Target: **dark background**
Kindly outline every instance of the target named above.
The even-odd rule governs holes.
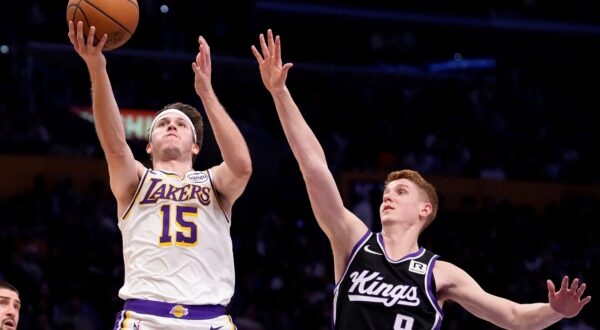
[[[379,230],[377,212],[386,171],[412,167],[428,177],[478,181],[487,184],[521,182],[543,189],[582,186],[596,193],[561,196],[560,200],[533,206],[510,199],[514,191],[483,200],[471,191],[460,192],[459,203],[444,203],[436,221],[424,234],[419,243],[468,271],[487,291],[521,303],[547,301],[546,278],[558,283],[563,275],[577,276],[588,283],[588,293],[594,295],[599,266],[598,202],[600,177],[599,132],[595,114],[599,106],[600,13],[592,0],[543,2],[538,0],[504,1],[446,1],[392,2],[388,1],[221,2],[154,0],[140,2],[140,23],[131,40],[120,49],[108,52],[109,71],[120,107],[156,110],[176,100],[202,107],[193,90],[191,63],[196,55],[198,34],[205,36],[213,53],[213,83],[217,94],[246,137],[255,167],[249,186],[234,208],[233,233],[237,286],[230,312],[240,329],[329,329],[334,282],[330,246],[314,220],[299,171],[284,138],[270,97],[262,85],[250,48],[269,27],[282,37],[284,61],[295,63],[287,82],[301,110],[324,146],[330,166],[338,181],[345,172],[363,173],[366,179],[352,181],[344,195],[346,205]],[[22,183],[30,188],[0,200],[0,277],[18,285],[23,303],[21,329],[106,329],[112,327],[115,315],[123,306],[116,294],[123,281],[121,238],[116,226],[116,206],[105,181],[97,180],[82,189],[70,176],[51,181],[52,173],[40,172],[38,176],[22,175]],[[85,66],[68,43],[64,1],[17,1],[1,5],[0,16],[0,86],[0,153],[5,156],[63,157],[101,162],[103,157],[92,125],[68,111],[71,107],[90,105],[89,80]],[[495,329],[475,318],[456,305],[446,304],[443,329]],[[594,299],[576,319],[558,322],[553,329],[600,329]],[[203,168],[219,163],[220,157],[209,129],[205,147],[194,167]],[[143,141],[130,141],[137,159],[146,159]],[[168,5],[169,12],[162,14],[159,6]],[[448,198],[441,189],[442,202]]]

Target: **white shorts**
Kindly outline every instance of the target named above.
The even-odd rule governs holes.
[[[179,330],[183,329],[190,330],[237,330],[230,316],[226,314],[225,307],[220,305],[191,305],[173,304],[154,301],[132,299],[134,300],[127,300],[123,310],[117,314],[114,330],[128,329],[129,330]]]

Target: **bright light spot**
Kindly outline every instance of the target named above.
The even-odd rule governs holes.
[[[0,53],[3,54],[8,54],[10,50],[10,47],[7,45],[1,45],[0,48]]]
[[[160,9],[161,13],[165,14],[169,11],[169,7],[168,6],[163,4],[164,5],[161,5]]]

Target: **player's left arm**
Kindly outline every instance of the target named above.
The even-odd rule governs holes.
[[[520,304],[504,298],[493,295],[483,290],[475,280],[466,272],[453,264],[439,260],[435,265],[434,272],[435,279],[438,286],[438,301],[452,300],[458,303],[469,312],[500,327],[510,329],[543,329],[563,319],[576,316],[587,303],[591,300],[590,296],[581,299],[586,287],[585,283],[579,285],[578,279],[574,279],[570,287],[568,277],[564,277],[559,291],[555,291],[555,287],[551,281],[547,280],[549,303],[541,303]]]
[[[201,99],[224,161],[211,169],[214,185],[220,196],[224,208],[229,212],[235,200],[242,194],[249,180],[252,170],[251,159],[247,145],[240,131],[219,101],[212,87],[211,80],[211,62],[209,46],[203,37],[199,37],[199,51],[195,60],[192,64],[192,68],[195,74],[195,90]]]

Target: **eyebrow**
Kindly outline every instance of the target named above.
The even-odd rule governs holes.
[[[0,296],[0,299],[5,300],[10,300],[11,298],[12,297],[4,296]],[[21,304],[20,300],[16,299],[15,301],[20,305]]]

